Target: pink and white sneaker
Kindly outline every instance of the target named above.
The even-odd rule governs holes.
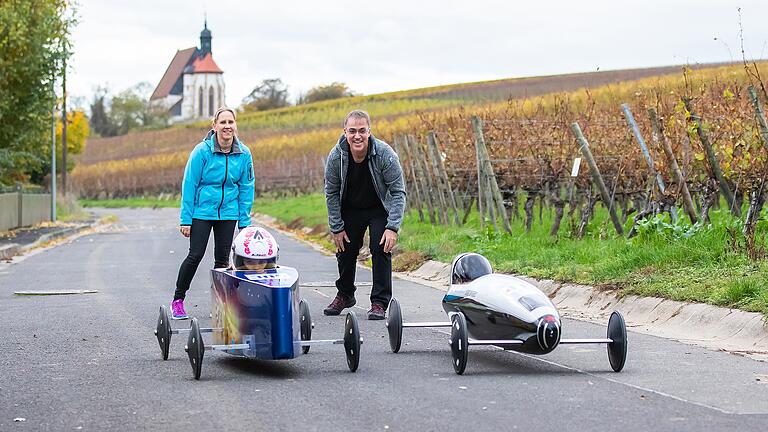
[[[177,299],[172,301],[171,306],[172,315],[172,319],[177,320],[182,320],[190,318],[185,311],[183,301],[182,299]]]

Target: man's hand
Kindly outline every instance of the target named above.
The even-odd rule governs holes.
[[[390,253],[395,246],[397,242],[398,234],[394,231],[389,229],[385,229],[379,244],[383,246],[383,251],[386,253]]]
[[[190,237],[191,226],[180,226],[179,230],[184,237]]]
[[[344,242],[351,243],[347,235],[345,230],[341,231],[342,232],[332,234],[333,240],[336,247],[336,252],[345,252],[345,247]]]

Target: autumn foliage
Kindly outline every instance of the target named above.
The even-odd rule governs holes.
[[[652,180],[646,163],[622,113],[620,103],[628,103],[651,150],[656,168],[666,178],[671,199],[677,199],[678,190],[659,145],[653,138],[646,108],[656,107],[687,181],[694,192],[709,193],[712,189],[712,177],[689,114],[680,99],[689,96],[709,133],[724,175],[736,190],[746,191],[755,186],[765,170],[766,154],[746,91],[750,79],[741,66],[732,66],[697,70],[683,70],[667,75],[607,85],[598,88],[501,101],[466,100],[456,95],[454,88],[352,98],[239,116],[239,137],[249,146],[254,156],[258,192],[300,192],[321,189],[324,159],[342,132],[338,121],[353,106],[369,110],[374,118],[373,133],[391,143],[402,134],[413,134],[423,139],[429,131],[435,131],[452,180],[467,189],[476,163],[470,117],[477,114],[484,120],[484,134],[500,185],[505,191],[550,195],[569,183],[573,159],[581,155],[568,125],[578,121],[611,191],[630,200],[651,190]],[[208,130],[206,123],[92,141],[72,175],[72,181],[83,197],[115,197],[178,191],[186,157]],[[588,169],[583,165],[573,185],[582,194],[593,194]]]

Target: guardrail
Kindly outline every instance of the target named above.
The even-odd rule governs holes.
[[[6,231],[11,229],[33,225],[46,221],[50,221],[51,217],[51,197],[50,193],[37,193],[24,190],[18,185],[15,192],[0,193],[0,231]]]

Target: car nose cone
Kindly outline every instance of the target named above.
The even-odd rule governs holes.
[[[540,319],[537,326],[537,340],[541,349],[546,352],[550,352],[559,344],[561,331],[559,322],[553,315],[547,315]]]

